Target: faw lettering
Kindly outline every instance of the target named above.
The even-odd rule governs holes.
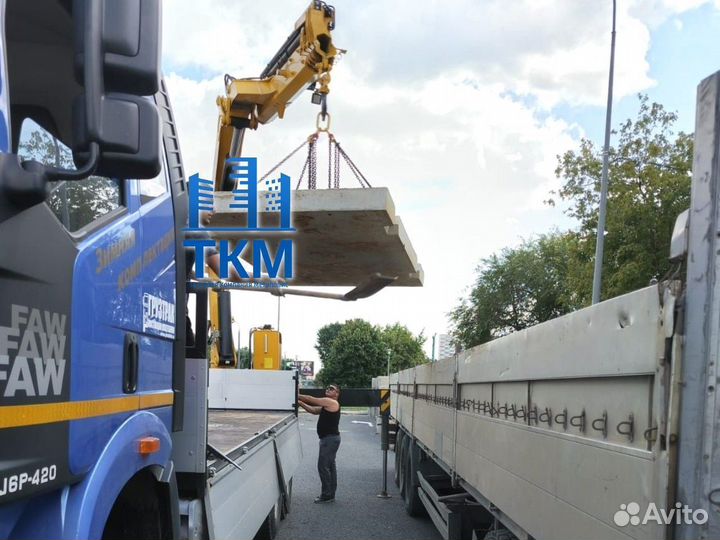
[[[65,349],[66,341],[65,331],[67,319],[67,315],[14,304],[10,307],[11,323],[9,327],[0,326],[0,396],[8,398],[21,397],[56,396],[62,393],[66,367]]]

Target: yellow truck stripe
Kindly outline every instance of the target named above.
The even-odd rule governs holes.
[[[82,419],[172,405],[175,397],[171,391],[96,400],[26,405],[8,406],[0,407],[0,429],[35,425]]]

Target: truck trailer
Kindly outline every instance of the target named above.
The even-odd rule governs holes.
[[[718,292],[720,181],[720,71],[705,80],[698,86],[691,206],[676,222],[669,256],[677,272],[645,288],[508,335],[429,364],[390,375],[391,413],[398,424],[395,477],[409,514],[428,513],[445,540],[467,538],[493,540],[517,538],[676,539],[720,537],[717,375],[720,304]]]

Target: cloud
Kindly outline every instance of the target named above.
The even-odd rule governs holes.
[[[338,3],[339,14],[348,11],[338,22],[337,40],[347,39],[349,50],[347,61],[357,73],[374,82],[410,86],[415,82],[457,70],[470,69],[480,76],[483,84],[499,84],[509,90],[538,98],[546,108],[563,102],[571,104],[602,104],[606,98],[612,3],[593,0],[551,1],[457,0],[453,2],[415,2],[411,0],[397,0],[391,3],[371,0],[363,3]],[[618,25],[618,59],[616,68],[618,97],[635,93],[652,86],[646,57],[650,44],[648,24],[636,12],[657,24],[669,17],[686,9],[680,2],[637,2],[619,2]],[[343,20],[352,20],[346,29]]]
[[[380,325],[400,321],[416,332],[445,332],[448,313],[471,280],[479,259],[532,235],[571,225],[560,209],[547,207],[542,202],[559,183],[554,174],[557,155],[575,146],[584,129],[555,115],[555,105],[604,105],[606,97],[611,3],[593,0],[457,1],[452,2],[396,0],[392,2],[336,0],[337,16],[336,45],[350,49],[334,70],[329,101],[333,133],[373,185],[388,187],[427,276],[423,289],[388,289],[367,300],[351,303],[286,298],[281,301],[281,326],[287,353],[312,360],[315,335],[321,325],[360,316]],[[217,116],[214,98],[222,92],[222,74],[256,76],[285,38],[307,3],[277,0],[270,9],[253,2],[221,1],[203,10],[186,0],[170,0],[164,4],[164,62],[178,125],[187,174],[211,175]],[[702,2],[664,0],[619,2],[615,99],[653,86],[647,60],[652,28]],[[244,153],[260,159],[260,169],[266,171],[313,132],[318,109],[309,103],[309,94],[301,94],[283,118],[246,135]],[[266,323],[277,323],[277,299],[259,294],[236,293],[233,314],[241,331]],[[295,181],[302,166],[302,155],[282,167]],[[326,170],[324,147],[320,146],[320,186]],[[346,171],[342,186],[356,187],[355,179]]]
[[[654,29],[672,17],[697,8],[703,5],[711,3],[707,0],[635,0],[629,4],[629,15],[644,22],[650,29]]]
[[[336,0],[337,22],[334,38],[337,45],[350,50],[342,62],[359,77],[374,84],[412,90],[415,84],[453,72],[470,70],[477,74],[482,84],[497,84],[510,91],[537,98],[539,104],[548,108],[560,103],[602,105],[606,97],[612,2],[592,0],[528,0],[509,2],[502,0],[456,0],[451,2],[402,0],[393,1],[369,0],[360,3],[350,0]],[[209,75],[229,73],[242,76],[257,75],[287,35],[306,6],[306,2],[275,0],[272,9],[258,9],[255,3],[226,0],[218,0],[202,11],[190,0],[169,0],[164,9],[164,45],[166,66],[178,73]],[[618,3],[617,65],[615,94],[618,99],[653,86],[646,59],[650,44],[650,30],[670,18],[704,4],[708,0],[636,0]]]
[[[385,325],[399,320],[419,333],[423,328],[446,330],[446,313],[472,278],[472,271],[482,256],[556,223],[554,211],[533,200],[538,189],[545,197],[550,186],[554,187],[554,156],[574,145],[573,127],[556,118],[539,119],[529,105],[499,92],[499,88],[478,84],[470,72],[426,81],[411,96],[394,88],[375,88],[351,74],[337,75],[331,103],[336,137],[373,185],[389,187],[398,213],[402,218],[427,277],[424,289],[387,290],[372,299],[348,305],[330,302],[320,306],[317,300],[282,300],[284,306],[302,305],[306,311],[301,328],[287,322],[285,344],[305,357],[312,357],[314,334],[322,324],[357,316]],[[171,74],[168,84],[178,121],[187,173],[210,170],[215,126],[214,97],[219,87],[219,80],[195,81]],[[260,128],[246,136],[246,155],[257,156],[264,171],[302,141],[312,129],[317,109],[300,99],[285,119]],[[275,299],[237,293],[238,301],[261,314]],[[303,158],[299,156],[282,167],[294,180],[299,173]],[[234,314],[241,326],[264,324],[265,320],[248,321],[248,315]],[[319,185],[323,185],[325,156],[321,145]],[[354,178],[345,170],[343,187],[356,187]]]

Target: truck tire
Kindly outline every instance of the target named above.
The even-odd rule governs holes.
[[[425,514],[425,509],[418,493],[419,486],[417,480],[417,472],[416,465],[412,457],[412,449],[409,445],[406,460],[406,469],[404,477],[405,485],[404,491],[405,495],[403,499],[405,504],[406,513],[412,517],[417,517]]]
[[[508,529],[501,528],[496,529],[488,531],[484,536],[483,540],[518,540]]]
[[[404,438],[402,430],[398,430],[394,447],[395,460],[394,473],[394,480],[396,487],[400,488],[400,450]]]
[[[279,524],[280,512],[280,508],[278,504],[275,504],[271,510],[258,531],[255,536],[255,540],[274,540],[277,534]]]
[[[293,479],[291,478],[288,483],[287,488],[287,512],[285,512],[281,504],[281,511],[280,520],[284,520],[289,513],[291,509],[292,495],[292,485]]]
[[[121,491],[113,505],[104,528],[102,538],[106,540],[116,540],[128,538],[135,538],[158,539],[168,537],[171,529],[169,518],[169,501],[163,498],[159,485],[152,473],[147,469],[143,469],[130,479]]]
[[[406,485],[405,478],[407,475],[407,466],[408,444],[410,441],[409,437],[403,437],[402,443],[400,447],[399,464],[399,483],[400,495],[404,500],[405,494],[405,489]]]

